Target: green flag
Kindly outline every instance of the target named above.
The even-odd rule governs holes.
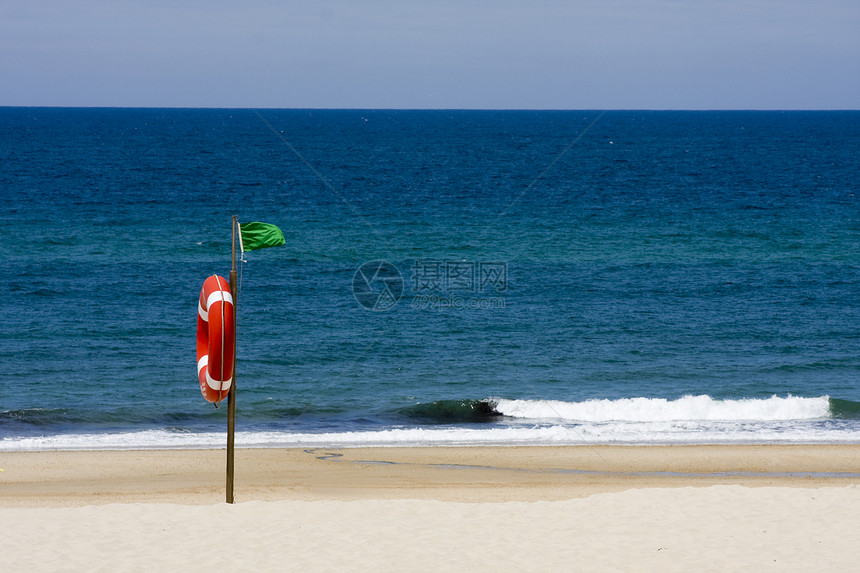
[[[258,222],[250,222],[239,225],[240,233],[240,244],[242,252],[264,248],[285,245],[285,240],[282,231],[275,225]]]

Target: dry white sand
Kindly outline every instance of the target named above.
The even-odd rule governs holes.
[[[237,502],[232,506],[216,500],[223,495],[220,467],[208,469],[209,462],[223,462],[223,452],[67,452],[0,455],[0,571],[471,571],[857,571],[860,555],[856,534],[860,505],[859,446],[811,447],[602,448],[599,455],[581,448],[425,448],[335,451],[265,450],[237,455]]]
[[[234,505],[116,504],[80,507],[0,509],[0,521],[3,525],[0,571],[184,571],[497,571],[856,571],[860,558],[860,545],[856,537],[860,498],[860,487],[809,489],[712,486],[703,488],[642,489],[553,502],[460,503],[425,500],[291,501],[238,503]]]

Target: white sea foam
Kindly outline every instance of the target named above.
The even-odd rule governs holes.
[[[702,421],[765,421],[822,419],[830,416],[828,396],[811,398],[774,396],[766,399],[715,400],[708,395],[700,395],[671,400],[659,398],[628,398],[612,400],[603,399],[578,402],[569,402],[542,400],[512,400],[502,399],[494,400],[498,412],[508,417],[546,420],[554,419],[584,422],[606,422],[610,421],[647,422],[697,420]]]
[[[860,430],[859,426],[836,421],[826,424],[811,422],[715,422],[676,421],[672,422],[620,422],[510,426],[490,424],[482,426],[388,428],[379,430],[318,433],[293,433],[285,431],[249,431],[236,433],[236,446],[242,448],[301,447],[419,446],[423,445],[458,446],[485,445],[553,445],[759,443],[860,443]],[[94,434],[70,434],[36,437],[7,438],[0,440],[0,451],[224,448],[226,440],[225,433],[177,433],[155,430],[126,433]]]

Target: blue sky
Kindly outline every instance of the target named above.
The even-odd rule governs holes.
[[[0,105],[359,108],[626,109],[860,109],[860,0],[511,1],[507,0],[370,1],[180,0],[40,0],[28,1],[0,0]]]

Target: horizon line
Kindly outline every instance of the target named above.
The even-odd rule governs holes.
[[[533,108],[521,107],[501,108],[453,107],[449,108],[393,107],[272,107],[246,106],[239,107],[217,106],[167,106],[111,105],[14,105],[0,104],[0,109],[49,109],[134,110],[231,110],[303,111],[427,111],[450,112],[500,112],[515,111],[538,112],[858,112],[860,108],[691,108],[589,108]]]

